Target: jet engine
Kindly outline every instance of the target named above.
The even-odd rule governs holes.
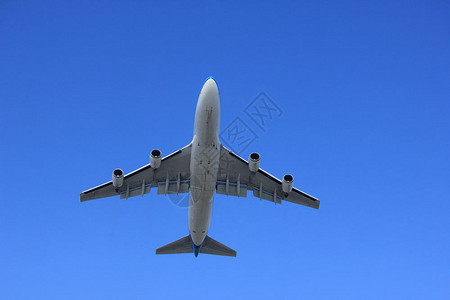
[[[124,179],[123,174],[124,176],[123,170],[118,168],[119,169],[115,169],[112,174],[112,181],[113,185],[116,189],[121,187],[123,184]]]
[[[282,184],[282,188],[283,192],[287,194],[288,193],[292,190],[293,186],[294,179],[292,175],[288,174],[287,174],[283,176]]]
[[[252,172],[257,172],[260,166],[260,156],[258,153],[254,152],[250,154],[248,162],[249,168],[249,170]]]
[[[151,151],[150,158],[150,164],[151,168],[156,169],[160,167],[161,161],[161,152],[159,149],[155,149]]]

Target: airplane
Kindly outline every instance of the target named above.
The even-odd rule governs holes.
[[[282,181],[260,168],[261,155],[255,152],[251,153],[247,161],[222,145],[219,139],[220,113],[220,97],[218,87],[213,77],[208,77],[201,90],[197,103],[195,114],[193,139],[191,143],[177,151],[162,158],[162,152],[156,148],[150,152],[150,163],[130,173],[125,175],[122,169],[113,169],[111,181],[85,191],[80,194],[80,202],[119,195],[121,199],[150,193],[152,188],[157,189],[157,195],[163,194],[167,195],[189,193],[188,220],[189,235],[156,249],[156,254],[167,254],[194,253],[196,258],[199,253],[236,257],[237,252],[208,236],[215,193],[240,197],[247,197],[247,191],[252,191],[255,198],[267,200],[279,204],[286,201],[318,209],[320,204],[319,200],[293,187],[294,177],[290,174],[283,175]]]

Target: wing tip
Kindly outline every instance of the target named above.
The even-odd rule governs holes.
[[[80,193],[79,202],[84,202],[89,200],[91,200],[87,198],[87,194],[85,192],[81,192],[83,193]]]

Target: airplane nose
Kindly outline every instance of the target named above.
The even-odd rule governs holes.
[[[218,102],[219,100],[219,92],[217,84],[212,76],[211,76],[206,79],[206,80],[203,86],[200,94],[200,98],[205,99],[209,99],[206,101],[211,102],[209,101]]]
[[[209,76],[206,80],[203,86],[202,91],[212,90],[213,91],[218,91],[218,87],[216,82],[214,78],[211,76]]]

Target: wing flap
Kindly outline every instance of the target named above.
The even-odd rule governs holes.
[[[254,197],[255,197],[273,202],[276,204],[281,204],[282,202],[282,197],[275,192],[270,192],[261,188],[253,187],[253,193]]]
[[[188,193],[189,191],[189,181],[184,181],[186,182],[179,182],[181,183],[173,182],[160,182],[158,185],[158,189],[157,193],[158,195],[165,194],[173,194]]]
[[[216,189],[217,194],[222,194],[230,196],[245,197],[247,197],[247,185],[240,184],[240,185],[239,189],[237,183],[229,183],[227,187],[227,184],[223,182],[217,182]]]
[[[142,196],[151,192],[151,184],[146,184],[148,185],[144,185],[144,189],[141,188],[143,187],[139,187],[132,189],[128,189],[122,192],[121,191],[120,198],[122,199],[126,199],[132,197],[138,196]]]

